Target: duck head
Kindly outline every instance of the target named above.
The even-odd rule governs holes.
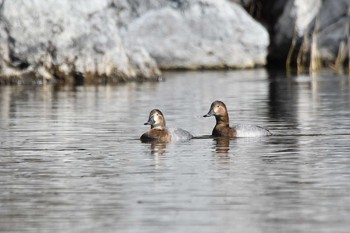
[[[217,123],[221,122],[228,123],[229,121],[227,109],[225,104],[221,101],[217,101],[219,100],[215,101],[211,104],[211,106],[209,112],[202,117],[208,117],[215,116]]]
[[[146,125],[151,125],[151,129],[155,128],[158,129],[164,129],[166,127],[166,123],[162,112],[161,111],[157,109],[153,109],[150,113],[149,116],[148,121],[143,124]]]

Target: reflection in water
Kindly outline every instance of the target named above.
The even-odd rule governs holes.
[[[269,114],[271,118],[277,121],[282,121],[288,124],[292,127],[297,128],[298,124],[298,119],[297,115],[298,113],[297,109],[298,107],[299,87],[294,81],[291,77],[287,77],[281,73],[271,72],[269,78],[270,78],[269,89]]]
[[[215,150],[217,154],[223,156],[223,155],[228,156],[228,153],[230,149],[230,138],[228,137],[216,137],[218,138],[214,138],[215,144]]]
[[[151,142],[150,144],[151,150],[151,154],[156,156],[160,156],[164,154],[166,151],[167,144],[162,142]]]

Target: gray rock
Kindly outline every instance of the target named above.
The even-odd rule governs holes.
[[[0,0],[0,74],[7,76],[17,76],[23,74],[32,74],[38,78],[49,80],[54,79],[74,79],[77,75],[131,78],[140,77],[152,77],[161,75],[159,68],[168,69],[184,68],[188,69],[234,67],[252,67],[258,65],[264,65],[269,41],[267,32],[260,24],[255,22],[240,6],[227,0],[87,0],[63,0],[59,1],[51,0]]]
[[[123,38],[127,47],[139,46],[144,47],[157,62],[161,69],[170,69],[183,68],[187,69],[237,67],[252,67],[265,64],[269,39],[268,34],[264,28],[253,20],[239,5],[227,1],[219,0],[215,1],[207,0],[195,0],[191,1],[180,1],[179,5],[175,6],[170,5],[164,6],[157,6],[153,8],[139,12],[134,12],[134,19],[130,14],[124,17],[124,25],[121,30]],[[138,1],[141,6],[143,1]],[[140,9],[145,9],[148,7],[143,7]]]
[[[319,57],[324,65],[334,64],[341,46],[345,46],[347,42],[347,33],[350,33],[348,28],[350,21],[350,0],[312,0],[308,1],[300,0],[277,0],[269,2],[269,6],[262,5],[261,11],[255,14],[259,20],[268,28],[270,35],[271,41],[269,58],[271,63],[278,62],[285,62],[288,53],[291,45],[294,31],[296,36],[296,45],[293,53],[292,62],[296,60],[296,57],[303,42],[305,37],[308,45],[305,49],[306,57],[310,58],[312,35],[314,32],[318,32],[317,37],[317,48]],[[248,10],[254,4],[263,4],[263,0],[250,0],[246,6]],[[318,28],[316,28],[316,18],[317,20]],[[308,59],[306,63],[310,62]]]
[[[43,72],[43,68],[54,75],[69,75],[76,72],[112,76],[116,74],[120,76],[131,77],[138,75],[145,77],[161,74],[152,57],[145,55],[141,56],[137,53],[126,51],[120,36],[115,10],[109,6],[109,1],[105,0],[88,1],[78,0],[73,1],[65,0],[60,1],[50,0],[46,1],[36,0],[15,0],[7,1],[3,0],[2,5],[0,25],[0,46],[2,58],[2,73],[6,75],[16,75],[19,71],[26,72],[30,69],[40,76]],[[135,61],[149,65],[134,67],[130,61]]]
[[[318,13],[319,17],[319,29],[320,27],[318,44],[320,51],[321,58],[325,61],[329,62],[333,62],[337,58],[340,47],[342,43],[346,43],[350,34],[350,30],[349,26],[350,22],[350,0],[341,0],[333,1],[330,0],[326,1],[322,1],[322,5]]]

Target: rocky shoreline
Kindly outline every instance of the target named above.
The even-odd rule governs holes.
[[[316,0],[308,1],[294,0],[265,2],[261,0],[230,1],[226,0],[91,0],[62,1],[46,0],[0,0],[0,84],[24,84],[33,83],[37,84],[58,82],[65,83],[94,83],[119,82],[131,80],[153,80],[161,76],[162,70],[186,69],[190,70],[203,69],[213,69],[250,68],[273,64],[283,67],[287,60],[291,59],[290,65],[299,67],[301,58],[303,66],[309,67],[313,60],[316,49],[312,50],[313,41],[317,30],[317,58],[324,67],[343,66],[349,61],[349,30],[350,0],[329,1]]]

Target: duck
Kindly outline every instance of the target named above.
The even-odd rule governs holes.
[[[163,113],[158,109],[153,109],[149,114],[149,116],[148,121],[143,124],[146,125],[150,125],[151,129],[147,132],[141,135],[140,140],[143,142],[158,142],[167,143],[177,141],[185,141],[191,139],[193,136],[187,131],[180,128],[167,128],[166,126],[166,122]]]
[[[222,101],[216,100],[211,105],[209,112],[202,117],[208,117],[215,116],[216,124],[212,132],[212,136],[219,137],[227,137],[231,138],[240,137],[254,137],[269,136],[273,134],[269,130],[259,126],[253,125],[238,125],[231,127],[229,125],[229,117],[226,105]]]

